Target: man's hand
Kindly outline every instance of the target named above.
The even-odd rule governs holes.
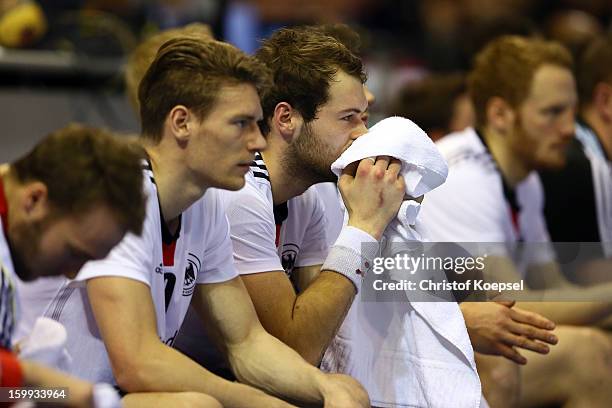
[[[379,240],[388,224],[397,214],[405,193],[405,186],[403,178],[399,173],[402,165],[398,159],[391,159],[387,156],[378,156],[374,164],[374,159],[367,158],[346,167],[339,180],[338,185],[349,215],[348,225],[361,229]]]
[[[349,376],[340,374],[326,374],[322,386],[324,401],[324,408],[343,408],[347,407],[358,408],[370,408],[370,403],[368,395],[364,388],[356,380]]]
[[[526,364],[527,360],[514,347],[527,349],[542,354],[549,353],[549,347],[541,342],[553,345],[557,343],[558,339],[551,331],[556,326],[553,322],[537,314],[513,307],[515,301],[499,301],[497,302],[481,302],[475,303],[467,302],[461,303],[461,308],[471,341],[475,351],[485,354],[496,355],[501,355],[519,364]]]

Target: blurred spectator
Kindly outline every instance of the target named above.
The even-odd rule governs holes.
[[[447,134],[462,130],[474,124],[474,109],[467,93],[466,79],[463,73],[443,75],[433,75],[420,80],[409,83],[401,90],[399,95],[389,112],[390,115],[402,116],[410,119],[426,131],[430,138],[435,141]]]
[[[0,0],[0,46],[15,48],[24,48],[30,46],[39,40],[47,32],[47,21],[43,12],[40,6],[37,2],[28,0],[23,1],[17,0]]]
[[[604,30],[602,24],[592,15],[586,12],[578,10],[564,10],[556,13],[549,17],[546,23],[546,34],[549,38],[560,42],[566,46],[572,53],[575,59],[578,59],[582,51],[588,43],[598,36],[602,34]]]

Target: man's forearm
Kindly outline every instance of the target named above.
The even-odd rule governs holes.
[[[121,388],[128,392],[175,392],[192,391],[205,393],[217,399],[225,407],[247,407],[276,406],[277,403],[283,406],[281,402],[259,390],[246,385],[228,381],[213,374],[173,348],[167,346],[160,342],[145,348],[139,355],[133,357],[138,366],[134,369],[124,373],[116,373],[118,383]]]
[[[323,271],[304,292],[297,296],[293,308],[290,321],[278,333],[270,332],[275,336],[295,350],[311,364],[318,365],[327,347],[343,321],[350,307],[355,296],[355,287],[348,279],[337,273],[329,271]]]
[[[228,350],[229,362],[235,374],[240,381],[262,389],[272,394],[301,403],[298,405],[323,403],[324,399],[322,390],[324,386],[324,374],[318,369],[308,364],[293,350],[261,328],[254,330],[242,343],[231,346]]]
[[[27,386],[45,387],[64,388],[68,388],[66,406],[73,407],[89,407],[93,406],[92,384],[55,370],[30,361],[22,360],[20,361],[24,376],[24,380]]]
[[[517,302],[517,306],[526,310],[538,313],[544,316],[558,324],[581,325],[593,325],[598,324],[611,315],[612,311],[612,302],[574,302],[570,301],[564,302],[551,302],[545,301],[543,302]]]

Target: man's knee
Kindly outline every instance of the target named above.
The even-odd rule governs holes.
[[[483,392],[487,400],[491,406],[497,406],[512,407],[518,405],[518,397],[520,390],[520,373],[518,365],[501,357],[495,356],[485,356],[477,353],[476,361],[483,388]]]
[[[565,350],[565,355],[563,359],[569,367],[573,367],[572,371],[575,373],[573,381],[579,381],[585,383],[589,388],[607,381],[612,377],[612,336],[609,334],[597,328],[582,327],[575,329],[572,335],[571,342]]]

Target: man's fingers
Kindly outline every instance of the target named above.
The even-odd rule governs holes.
[[[515,321],[533,326],[544,329],[551,330],[555,328],[555,323],[552,321],[536,313],[531,312],[518,308],[512,308],[510,311],[510,317]]]
[[[508,359],[518,364],[523,365],[527,364],[527,359],[523,356],[514,348],[506,345],[499,345],[498,350],[499,354]]]
[[[547,330],[543,329],[539,329],[533,326],[512,321],[514,322],[508,323],[508,328],[511,332],[515,334],[524,336],[531,339],[543,341],[544,342],[553,345],[557,344],[558,340],[557,336]]]
[[[364,161],[370,161],[365,159],[360,162],[354,162],[345,167],[342,172],[342,175],[347,175],[353,177],[355,176],[358,166]]]
[[[401,170],[401,161],[397,159],[391,159],[388,166],[387,171],[387,173],[390,177],[395,178],[398,176]]]
[[[513,300],[500,300],[498,301],[494,301],[497,303],[505,306],[509,308],[512,308],[516,302]]]
[[[390,156],[378,156],[376,159],[376,163],[373,165],[377,168],[383,170],[381,171],[386,171],[389,165],[390,160]]]
[[[550,350],[548,346],[542,343],[537,342],[522,336],[515,335],[510,333],[504,333],[502,336],[502,340],[509,346],[516,347],[524,349],[529,350],[542,354],[547,354]]]

